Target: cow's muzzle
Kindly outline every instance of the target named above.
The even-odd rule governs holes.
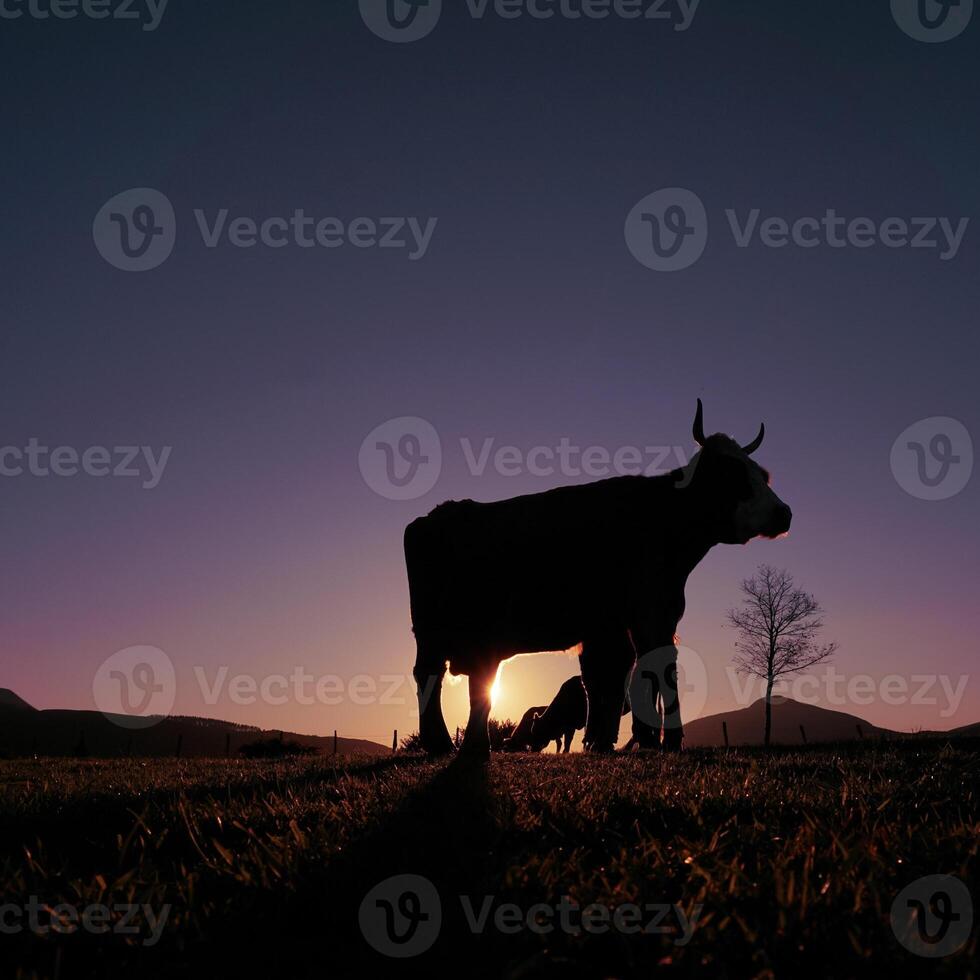
[[[770,538],[775,538],[785,534],[790,530],[792,518],[792,511],[786,504],[780,503],[773,511],[767,524],[763,531],[763,535]]]

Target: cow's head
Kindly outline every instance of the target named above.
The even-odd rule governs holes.
[[[546,748],[552,739],[551,737],[547,737],[541,732],[540,720],[544,715],[535,714],[528,740],[528,744],[531,750],[535,752],[539,752]]]
[[[536,711],[531,714],[529,720],[522,719],[521,723],[513,727],[502,743],[502,749],[507,752],[521,752],[526,751],[529,743],[530,734],[533,728],[533,723],[541,714]]]
[[[764,423],[756,438],[743,447],[726,435],[718,434],[706,437],[704,432],[702,403],[699,398],[693,428],[694,438],[700,448],[687,467],[691,490],[697,500],[699,515],[705,517],[719,543],[743,544],[758,536],[775,538],[789,531],[792,515],[791,509],[771,490],[769,473],[750,458],[762,443],[765,433]]]

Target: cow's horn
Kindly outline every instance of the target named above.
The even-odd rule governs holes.
[[[703,406],[700,398],[698,398],[696,414],[693,427],[693,437],[698,446],[703,446],[705,441],[705,437],[703,425]]]
[[[742,448],[747,455],[750,455],[756,451],[761,445],[765,435],[765,425],[762,423],[757,437],[749,444]]]

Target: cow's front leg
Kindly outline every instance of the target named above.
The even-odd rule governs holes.
[[[588,711],[584,742],[587,750],[597,752],[612,752],[617,740],[630,673],[635,657],[633,646],[626,631],[610,631],[590,637],[584,641],[580,658],[583,682],[588,696]]]
[[[635,745],[639,749],[660,749],[661,743],[662,719],[660,705],[660,673],[651,665],[651,655],[643,655],[638,658],[630,686],[630,698],[632,705],[632,735],[629,745]]]
[[[492,662],[475,667],[470,671],[469,682],[470,713],[465,733],[462,750],[468,757],[483,759],[489,758],[490,750],[489,729],[488,725],[491,708],[491,690],[500,663],[495,658]]]
[[[663,747],[669,751],[681,751],[683,739],[683,730],[679,699],[677,665],[677,653],[676,646],[672,646],[673,655],[667,664],[665,670],[665,682],[661,687],[661,695],[663,700],[664,712]]]
[[[663,731],[662,748],[673,751],[681,749],[683,733],[678,692],[676,630],[684,608],[683,596],[664,603],[661,609],[633,625],[630,631],[637,651],[637,661],[630,690],[633,714],[633,736],[640,748],[658,747],[661,724]],[[658,696],[663,706],[662,717]]]
[[[656,747],[661,719],[660,708],[656,701],[658,691],[663,705],[663,749],[670,751],[680,750],[683,738],[683,733],[678,690],[677,665],[677,646],[672,642],[652,648],[638,658],[631,693],[633,712],[633,735],[640,748]]]

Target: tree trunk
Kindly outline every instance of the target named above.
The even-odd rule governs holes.
[[[769,748],[771,740],[771,718],[772,706],[771,699],[774,682],[774,678],[771,674],[767,680],[765,711],[765,730],[764,745]]]

